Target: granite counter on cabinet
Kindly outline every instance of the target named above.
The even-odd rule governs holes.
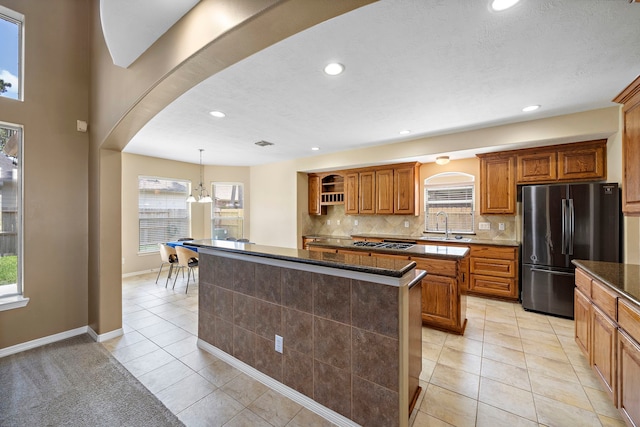
[[[573,260],[573,264],[587,272],[600,281],[621,294],[633,302],[640,307],[640,265],[615,263],[583,260]]]
[[[310,248],[332,248],[338,250],[347,250],[357,252],[368,253],[374,251],[379,254],[384,254],[411,257],[439,258],[452,259],[461,259],[469,255],[469,247],[449,246],[435,244],[431,245],[416,244],[408,249],[374,248],[370,247],[354,246],[355,240],[336,238],[324,238],[309,243]]]
[[[234,242],[201,240],[188,243],[199,248],[199,346],[232,364],[246,373],[266,382],[278,391],[304,405],[312,398],[314,409],[337,425],[367,425],[408,426],[411,404],[419,393],[419,377],[421,370],[421,316],[420,309],[421,285],[426,272],[415,269],[416,263],[409,260],[396,260],[383,266],[370,266],[356,258],[341,255]],[[283,352],[275,351],[276,337],[283,338]]]

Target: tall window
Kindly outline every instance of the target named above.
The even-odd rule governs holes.
[[[22,223],[21,218],[22,203],[21,188],[21,173],[22,133],[20,128],[0,123],[0,298],[10,296],[21,295],[23,291],[21,276],[21,249],[22,245],[21,236]]]
[[[139,253],[158,252],[158,243],[174,241],[180,238],[189,237],[190,233],[190,219],[188,205],[186,200],[190,192],[190,181],[150,177],[139,177]]]
[[[212,192],[214,201],[212,204],[212,223],[211,227],[212,239],[220,239],[233,238],[238,239],[243,238],[244,206],[243,183],[232,183],[214,182]]]
[[[444,215],[437,214],[443,211],[446,215],[449,232],[458,233],[474,233],[474,176],[462,173],[443,173],[431,177],[425,180],[425,228],[426,232],[445,233]]]
[[[22,99],[22,84],[21,80],[22,70],[22,32],[24,16],[0,5],[0,96],[20,100]]]

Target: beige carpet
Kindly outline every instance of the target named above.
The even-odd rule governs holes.
[[[180,426],[184,425],[168,409],[99,344],[94,342],[87,334],[79,336],[6,357],[0,359],[0,426],[162,426]]]

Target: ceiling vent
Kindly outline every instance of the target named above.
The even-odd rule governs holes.
[[[267,141],[262,140],[255,143],[255,145],[257,145],[261,147],[264,147],[273,145],[275,144]]]

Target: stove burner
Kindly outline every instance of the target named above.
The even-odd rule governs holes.
[[[361,241],[357,241],[352,244],[358,247],[368,247],[382,249],[390,249],[405,250],[410,248],[415,245],[410,243],[386,242],[373,242]]]

